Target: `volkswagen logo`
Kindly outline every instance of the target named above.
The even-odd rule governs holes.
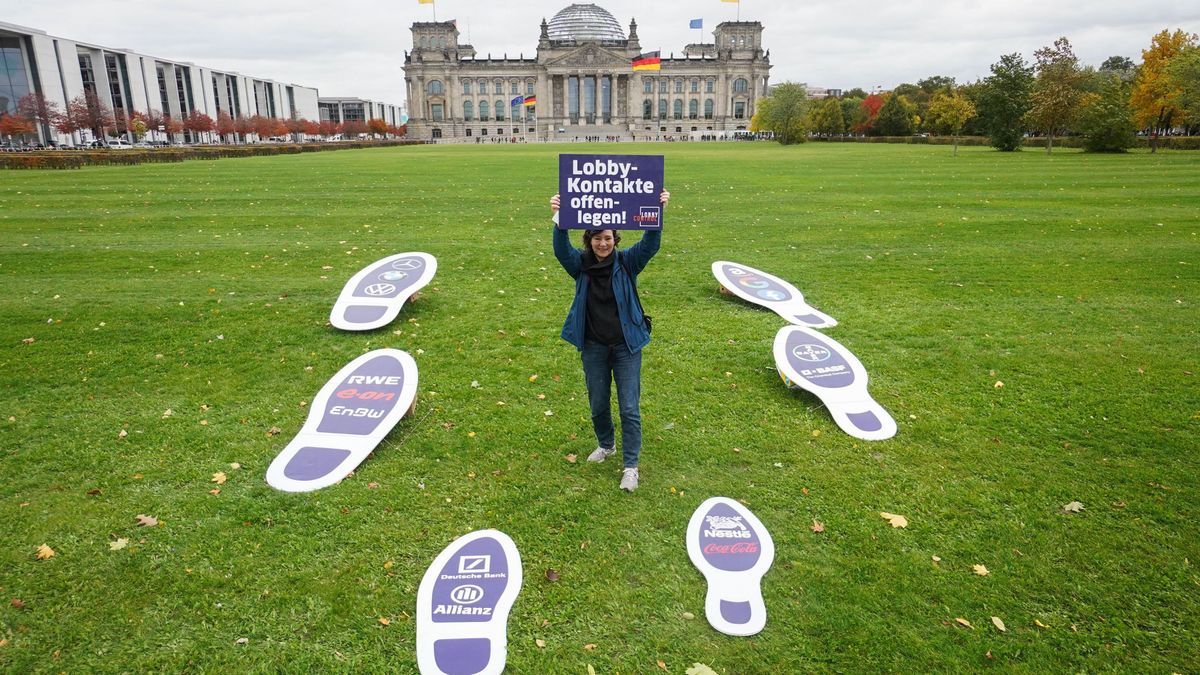
[[[396,286],[389,283],[379,283],[375,284],[371,284],[364,288],[364,292],[368,295],[373,296],[386,296],[396,291]]]

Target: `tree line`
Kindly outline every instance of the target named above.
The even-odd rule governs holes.
[[[304,135],[328,138],[339,135],[352,139],[367,134],[383,137],[406,135],[406,127],[390,125],[384,120],[334,122],[329,120],[317,122],[301,118],[283,120],[259,115],[234,117],[223,111],[215,118],[195,110],[184,116],[174,116],[157,110],[125,112],[121,110],[115,111],[92,91],[69,100],[65,110],[38,93],[27,94],[17,101],[15,112],[0,115],[0,135],[10,139],[36,135],[40,127],[45,138],[52,138],[51,131],[70,136],[85,130],[90,131],[94,139],[106,139],[111,135],[123,136],[131,134],[139,141],[151,134],[163,133],[169,141],[181,134],[192,140],[245,142],[253,136],[261,140],[276,137],[290,137],[298,142]]]
[[[855,88],[838,97],[810,101],[803,84],[785,83],[771,88],[770,96],[760,101],[750,130],[772,132],[781,144],[799,143],[812,136],[906,136],[925,133],[953,135],[956,144],[959,135],[988,136],[992,146],[1005,152],[1019,149],[1026,134],[1044,136],[1046,151],[1051,152],[1055,140],[1068,135],[1082,136],[1088,151],[1121,152],[1133,146],[1138,132],[1149,137],[1152,152],[1156,150],[1160,136],[1171,133],[1194,134],[1200,131],[1200,40],[1196,34],[1164,30],[1154,36],[1139,65],[1123,55],[1107,58],[1098,68],[1081,64],[1065,36],[1036,51],[1031,62],[1018,53],[1004,55],[990,67],[991,75],[973,83],[958,85],[953,77],[937,76],[899,85],[889,92],[871,93]]]

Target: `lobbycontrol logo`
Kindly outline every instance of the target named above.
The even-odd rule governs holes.
[[[814,344],[801,344],[793,348],[792,355],[797,359],[808,362],[821,362],[827,360],[831,357],[831,352],[823,346]]]
[[[660,222],[661,209],[658,207],[643,206],[639,208],[639,213],[632,218],[640,227],[658,227]]]

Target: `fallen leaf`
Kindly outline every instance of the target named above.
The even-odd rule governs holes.
[[[809,490],[806,486],[805,488],[802,488],[802,494],[807,495],[809,494]]]
[[[577,455],[575,454],[567,454],[566,456],[566,460],[570,463],[576,463],[577,459]]]
[[[476,436],[476,432],[472,431],[467,434],[469,438],[473,438]]]
[[[546,396],[545,394],[538,394],[537,397],[540,400],[545,400]]]
[[[893,528],[907,528],[908,522],[906,518],[902,515],[898,515],[885,512],[880,512],[880,516],[887,520]]]
[[[941,562],[941,558],[939,556],[933,555],[931,558],[933,562],[938,563],[936,562]]]
[[[27,345],[32,344],[35,342],[35,338],[29,337],[31,338],[26,338],[22,340],[22,343]]]
[[[236,640],[236,644],[240,645],[244,645],[248,643],[248,638],[242,637],[241,637]]]
[[[109,542],[110,551],[115,551],[120,550],[126,547],[129,541],[128,538],[119,538],[114,541]]]
[[[689,612],[684,612],[680,615],[686,620],[693,620],[695,619],[695,615],[693,613]]]
[[[121,439],[125,438],[129,435],[128,434],[126,430],[122,429],[117,436]]]
[[[591,643],[583,645],[583,649],[586,651],[593,651],[596,649],[596,645],[592,643]]]
[[[377,489],[381,486],[376,482],[369,482],[367,486],[369,490],[370,489]]]
[[[15,609],[23,609],[27,606],[22,600],[15,598],[11,600],[10,605]]]
[[[1038,627],[1044,629],[1049,629],[1048,625],[1044,624],[1039,620],[1035,619],[1034,624]]]
[[[1062,507],[1064,513],[1078,513],[1082,511],[1085,507],[1081,502],[1077,501],[1072,501]]]
[[[593,666],[591,664],[587,664],[587,667],[588,675],[597,675],[595,670]]]
[[[821,521],[814,519],[812,524],[809,528],[815,533],[821,533],[825,531],[825,526]]]
[[[211,490],[210,489],[209,494],[215,495],[219,495],[221,491],[219,488],[215,488]]]
[[[535,645],[539,648],[545,648],[546,644],[544,640],[543,640],[539,638],[535,640]]]
[[[480,383],[476,380],[473,380],[470,385],[473,388],[479,388],[481,387]]]
[[[278,434],[282,431],[278,426],[273,426],[266,432],[269,437],[274,436]]]
[[[820,436],[822,432],[818,429],[811,431],[811,436],[815,438]]]
[[[958,617],[954,620],[958,623],[963,626],[973,630],[972,624],[964,618]]]
[[[995,388],[1001,388],[1005,387],[1003,382],[999,380],[995,382],[994,387]]]
[[[975,564],[972,568],[975,574],[981,576],[988,576],[989,572],[985,565],[979,564]]]
[[[2,648],[8,645],[10,641],[6,638],[4,639],[0,639],[0,648]]]
[[[388,561],[383,564],[384,569],[392,569],[395,563],[391,560]]]
[[[97,496],[103,493],[101,491],[99,488],[94,488],[90,490],[86,493],[86,494],[90,496]]]
[[[240,463],[234,462],[229,465],[232,470],[237,470],[241,469],[241,467]]]
[[[530,382],[535,382],[537,381],[539,376],[536,374],[532,375],[528,378],[529,383]]]
[[[665,671],[667,670],[667,667],[663,660],[657,660],[656,663],[659,668]]]
[[[227,480],[227,475],[223,472],[217,472],[212,475],[211,482],[215,483],[219,485],[223,485]]]
[[[139,514],[136,517],[137,525],[145,527],[153,527],[158,524],[158,520],[156,517]]]
[[[56,555],[56,552],[52,548],[45,544],[41,544],[36,551],[36,560],[46,560]]]
[[[685,675],[719,675],[707,665],[698,662],[695,663],[685,671]]]
[[[1004,623],[999,617],[993,616],[991,620],[994,626],[1001,632],[1008,632]]]
[[[381,617],[377,620],[381,625],[386,626],[390,625],[390,620],[385,617]]]
[[[162,417],[164,419],[169,418],[173,415],[173,411],[172,409],[168,409],[163,412]]]
[[[548,417],[554,415],[553,411],[549,410],[544,411],[544,415]]]
[[[551,582],[556,582],[561,578],[558,572],[552,568],[548,568],[545,573],[547,580]]]

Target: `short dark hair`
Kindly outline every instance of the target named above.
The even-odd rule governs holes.
[[[583,232],[582,239],[584,250],[591,250],[590,241],[596,235],[607,230],[603,229],[585,229]],[[621,239],[619,230],[614,229],[610,231],[613,233],[614,243],[614,248],[620,243]]]

